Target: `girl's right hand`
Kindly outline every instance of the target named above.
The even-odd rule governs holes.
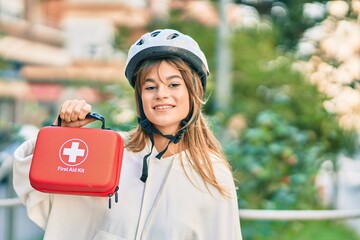
[[[91,105],[86,102],[87,101],[74,99],[75,100],[68,100],[64,102],[61,106],[59,111],[59,115],[62,120],[61,122],[61,126],[72,127],[80,127],[84,126],[89,123],[94,121],[94,119],[92,118],[86,118],[86,115],[91,112]],[[56,118],[55,122],[54,120],[54,125],[58,125],[58,119]]]

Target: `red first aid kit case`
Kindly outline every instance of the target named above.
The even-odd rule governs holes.
[[[41,128],[38,134],[33,155],[29,176],[32,187],[38,191],[50,193],[67,194],[94,196],[109,196],[109,207],[111,207],[111,201],[110,197],[115,193],[115,201],[117,201],[117,192],[120,176],[124,146],[123,140],[118,133],[109,129],[105,128],[105,120],[100,114],[94,113],[89,113],[87,117],[91,117],[101,121],[102,125],[101,129],[93,128],[83,128],[61,127],[61,120],[59,116],[58,121],[58,126],[49,126]]]

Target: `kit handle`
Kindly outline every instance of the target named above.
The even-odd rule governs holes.
[[[92,119],[98,120],[102,122],[101,128],[104,129],[109,129],[105,127],[105,121],[104,117],[100,114],[95,112],[91,112],[86,115],[86,118],[94,118]],[[57,123],[59,124],[55,125],[53,126],[61,126],[62,118],[61,120],[60,115],[58,115],[58,119]]]

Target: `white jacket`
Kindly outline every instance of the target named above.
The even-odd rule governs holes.
[[[232,195],[231,199],[222,197],[214,187],[209,187],[212,194],[209,193],[200,177],[185,161],[184,165],[188,175],[186,175],[180,162],[180,154],[186,157],[184,152],[160,160],[155,158],[157,153],[155,149],[149,159],[149,175],[145,184],[140,180],[143,157],[150,152],[149,143],[143,151],[135,153],[125,149],[119,187],[119,203],[112,203],[112,208],[108,209],[108,198],[55,194],[48,194],[37,191],[32,188],[29,181],[29,171],[36,139],[31,139],[22,144],[15,152],[14,173],[14,188],[21,200],[26,206],[29,218],[46,231],[43,239],[54,240],[68,240],[72,239],[81,240],[216,240],[242,240],[241,234],[236,193],[234,184],[231,174],[220,161],[214,160],[215,173],[219,181],[228,188]]]

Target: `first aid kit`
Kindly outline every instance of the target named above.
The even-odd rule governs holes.
[[[120,178],[124,145],[124,141],[118,133],[105,127],[105,120],[103,116],[94,112],[90,112],[87,117],[93,118],[102,122],[101,129],[97,128],[87,128],[61,127],[61,118],[58,116],[58,124],[54,126],[48,126],[41,128],[38,134],[36,142],[29,174],[30,182],[33,188],[39,191],[48,193],[65,194],[92,196],[109,196],[109,208],[111,208],[111,198],[114,194],[116,203],[118,200],[117,192]]]

